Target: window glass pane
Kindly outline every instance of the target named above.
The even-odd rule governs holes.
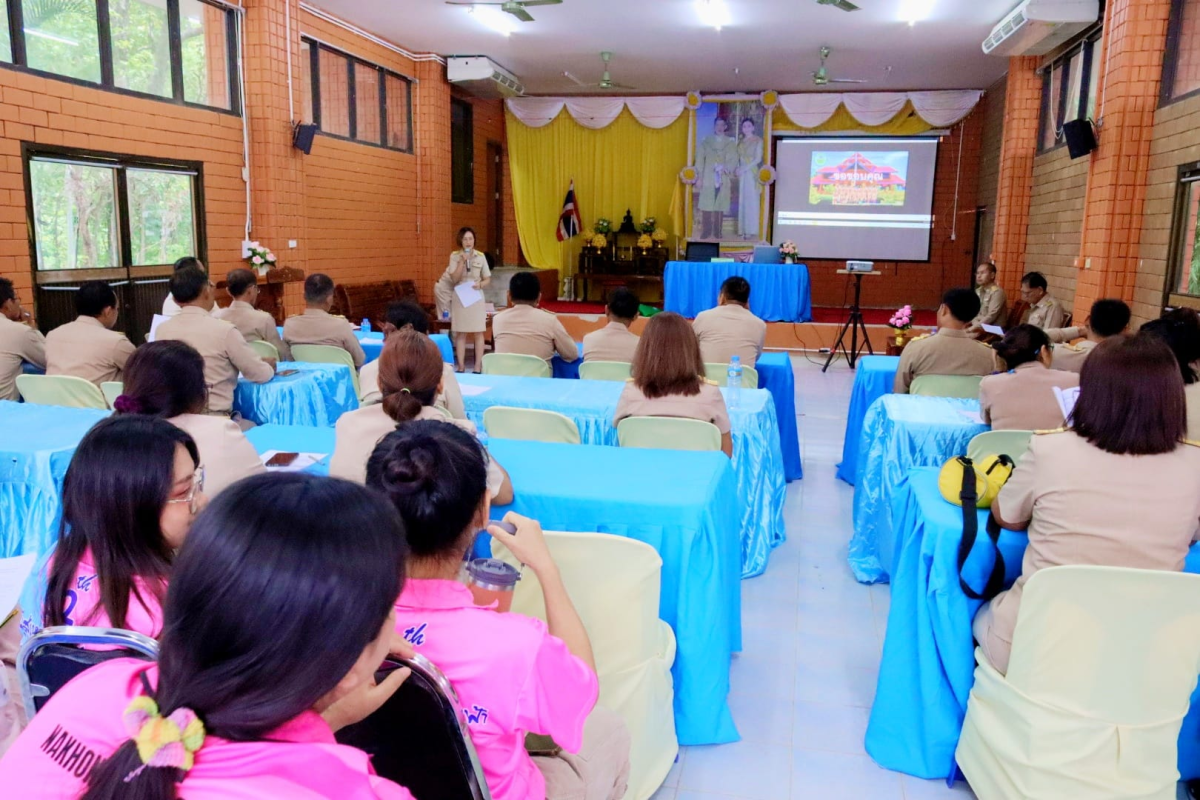
[[[167,14],[165,0],[108,0],[112,41],[114,82],[117,87],[168,97],[173,95],[172,87]]]
[[[386,91],[388,138],[386,146],[406,150],[411,150],[411,121],[409,115],[409,95],[410,87],[407,81],[389,74],[385,79]]]
[[[101,77],[95,2],[91,0],[22,0],[23,20],[28,67],[83,80],[99,82]]]
[[[1080,105],[1082,81],[1083,52],[1079,51],[1068,60],[1068,83],[1064,118],[1060,120],[1060,124],[1079,118],[1080,114]]]
[[[344,57],[321,48],[319,53],[320,63],[320,88],[321,130],[330,133],[343,136],[349,136],[348,59]]]
[[[302,40],[301,46],[300,81],[300,95],[302,103],[301,121],[306,124],[311,124],[313,120],[313,100],[312,91],[313,87],[311,63],[311,44],[306,40]]]
[[[196,253],[194,224],[192,176],[187,174],[133,169],[127,169],[128,202],[133,266],[144,265],[170,264],[179,258]]]
[[[114,170],[109,167],[34,161],[29,164],[33,201],[38,270],[53,270],[112,267],[119,265]]]
[[[0,61],[11,62],[12,60],[11,43],[8,16],[7,3],[0,3]]]
[[[456,99],[451,99],[452,191],[452,202],[465,203],[473,203],[473,150],[472,107],[469,103]]]
[[[1182,3],[1174,78],[1172,88],[1172,97],[1177,97],[1200,89],[1200,3],[1190,1]]]
[[[357,139],[378,144],[381,142],[379,111],[379,72],[377,68],[355,62],[355,89],[356,135]]]
[[[1091,71],[1089,77],[1089,86],[1087,100],[1086,117],[1095,120],[1099,99],[1099,79],[1104,67],[1100,61],[1101,53],[1101,47],[1099,41],[1091,41],[1088,46],[1092,49]]]
[[[1058,125],[1056,118],[1058,111],[1061,92],[1061,66],[1054,68],[1048,77],[1044,93],[1046,97],[1043,107],[1040,140],[1040,148],[1044,150],[1053,147],[1055,143]]]
[[[190,102],[229,110],[231,102],[227,31],[229,12],[199,0],[180,0],[180,12],[184,99]]]
[[[1188,200],[1186,207],[1185,228],[1182,238],[1182,249],[1178,264],[1174,291],[1180,294],[1200,296],[1200,244],[1197,240],[1200,228],[1197,223],[1200,216],[1200,183],[1192,182],[1187,184]]]

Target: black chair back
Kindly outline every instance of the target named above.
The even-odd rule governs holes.
[[[58,626],[45,629],[25,642],[18,653],[18,677],[22,700],[28,718],[32,718],[59,689],[88,668],[113,659],[130,657],[153,661],[157,658],[158,648],[157,642],[141,634],[126,630],[78,626]]]

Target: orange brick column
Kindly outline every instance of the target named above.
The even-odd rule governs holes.
[[[1026,266],[1025,254],[1029,219],[1033,164],[1037,147],[1042,85],[1042,79],[1035,71],[1039,61],[1038,57],[1013,57],[1010,62],[1007,82],[992,254],[998,267],[998,281],[1015,299],[1015,291]]]
[[[432,301],[432,285],[441,275],[448,263],[450,253],[457,247],[452,228],[450,120],[450,88],[445,79],[445,66],[435,61],[424,61],[417,64],[417,80],[414,84],[413,108],[415,149],[418,160],[418,217],[419,263],[412,266],[422,297]],[[476,152],[476,163],[481,166],[487,150],[482,153]]]
[[[1102,114],[1098,148],[1091,156],[1074,312],[1075,319],[1084,319],[1093,301],[1103,297],[1117,297],[1131,303],[1135,283],[1154,117],[1157,106],[1171,0],[1110,0],[1108,23],[1103,38],[1103,55],[1096,67],[1102,70],[1103,109],[1097,104],[1097,112]]]

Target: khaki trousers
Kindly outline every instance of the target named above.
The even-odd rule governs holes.
[[[533,760],[545,778],[547,800],[620,800],[626,793],[629,774],[630,735],[622,719],[611,710],[598,706],[592,710],[585,724],[582,748],[577,755],[563,751],[555,756],[535,756]]]
[[[15,614],[4,624],[0,626],[0,757],[16,739],[27,723],[21,698],[15,665],[21,641],[20,627],[21,611],[18,606]]]

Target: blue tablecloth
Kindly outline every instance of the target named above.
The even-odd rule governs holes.
[[[937,486],[937,468],[920,468],[911,470],[892,495],[892,522],[901,542],[891,585],[890,609],[876,693],[865,740],[866,751],[883,767],[930,779],[949,776],[974,677],[975,661],[971,623],[982,602],[967,598],[958,584],[957,554],[962,530],[962,509],[943,500]],[[1184,778],[1200,776],[1200,689],[1182,726],[1179,744],[1179,769]],[[980,535],[962,573],[975,588],[981,590],[993,565],[991,542]],[[1006,569],[1006,587],[1019,576],[1027,538],[1023,533],[1003,531],[999,542]],[[1200,573],[1200,545],[1194,546],[1184,569]],[[987,511],[978,511],[980,531],[985,529]]]
[[[762,390],[740,390],[740,404],[730,410],[734,450],[733,465],[737,479],[742,538],[742,577],[757,575],[765,571],[771,550],[785,540],[782,508],[785,497],[785,480],[775,408],[770,393]],[[604,381],[575,381],[490,375],[460,375],[467,415],[483,431],[483,411],[494,405],[543,409],[559,412],[574,420],[580,431],[583,444],[618,445],[616,429],[612,422],[618,399],[624,387],[624,383]],[[657,482],[660,491],[671,479],[665,474]],[[472,394],[470,387],[489,387],[481,394]]]
[[[108,411],[49,406],[0,401],[0,463],[0,559],[31,553],[44,554],[56,540],[61,509],[60,502],[62,482],[71,458],[80,440],[96,422],[108,416]]]
[[[977,400],[892,394],[880,397],[869,407],[864,421],[859,450],[853,508],[854,531],[849,544],[849,563],[858,581],[865,583],[886,582],[892,566],[896,543],[891,524],[891,494],[912,467],[941,465],[952,456],[965,454],[970,438],[988,430],[988,426],[971,421],[960,411],[979,412]]]
[[[855,378],[852,388],[844,439],[842,460],[837,469],[837,477],[854,486],[859,444],[863,422],[867,410],[877,398],[893,391],[895,374],[899,364],[899,356],[868,355],[860,358],[857,363]]]
[[[236,387],[233,406],[243,417],[260,425],[271,423],[286,425],[332,426],[343,413],[357,409],[359,405],[348,366],[321,363],[279,362],[278,371],[296,370],[297,374],[285,376],[278,375],[265,384],[255,384],[241,377]]]
[[[808,268],[802,264],[768,264],[737,262],[668,262],[665,267],[665,309],[693,319],[701,311],[716,307],[721,282],[734,275],[745,277],[751,284],[750,310],[757,316],[768,321],[805,322],[813,319]]]
[[[440,333],[438,334],[430,334],[430,338],[437,344],[442,355],[443,362],[453,364],[455,361],[453,347],[449,334]]]

